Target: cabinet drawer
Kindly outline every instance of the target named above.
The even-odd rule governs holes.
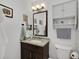
[[[32,49],[32,45],[31,44],[23,43],[22,41],[21,46],[21,47],[27,49],[31,50]]]
[[[42,55],[43,51],[43,48],[38,46],[34,46],[33,44],[32,49],[35,53],[41,53]]]

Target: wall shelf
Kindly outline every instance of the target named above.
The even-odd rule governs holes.
[[[54,18],[53,21],[53,25],[55,26],[60,25],[60,26],[64,25],[62,26],[71,25],[76,25],[75,16],[71,16],[69,17],[58,18]]]
[[[53,20],[59,20],[64,19],[62,20],[67,19],[65,20],[70,19],[75,19],[75,16],[68,16],[70,17],[66,17],[58,18],[53,18]]]
[[[71,0],[73,1],[69,1],[66,3],[61,3],[54,6],[53,7],[53,27],[57,27],[55,28],[59,27],[62,28],[60,27],[66,28],[70,27],[71,28],[72,27],[76,29],[77,29],[78,21],[78,13],[77,15],[78,12],[77,7],[78,9],[77,5],[78,5],[76,0]]]

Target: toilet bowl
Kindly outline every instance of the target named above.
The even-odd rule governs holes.
[[[47,59],[51,59],[53,58],[49,58]]]
[[[57,44],[55,45],[57,56],[58,59],[70,59],[70,51],[73,49],[71,47],[63,46]]]

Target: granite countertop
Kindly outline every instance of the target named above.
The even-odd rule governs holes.
[[[43,47],[49,42],[49,39],[47,38],[38,37],[35,37],[31,38],[27,38],[29,39],[25,38],[25,40],[21,40],[21,42],[30,44],[38,46]]]

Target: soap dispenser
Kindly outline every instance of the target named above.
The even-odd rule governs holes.
[[[21,33],[20,40],[24,40],[25,36],[24,24],[22,24]]]

